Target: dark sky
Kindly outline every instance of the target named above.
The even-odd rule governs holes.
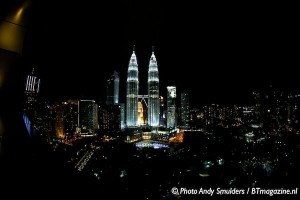
[[[178,88],[178,92],[187,91],[191,94],[191,100],[194,105],[213,102],[222,103],[241,103],[246,102],[252,90],[266,85],[270,83],[288,88],[300,89],[300,80],[297,71],[299,64],[299,34],[298,27],[299,23],[292,5],[272,4],[214,4],[189,3],[185,1],[176,2],[169,0],[128,0],[126,1],[63,1],[36,1],[33,22],[29,28],[24,51],[28,69],[35,65],[42,79],[42,87],[44,94],[49,96],[62,97],[94,98],[104,100],[106,79],[117,69],[121,77],[121,102],[125,99],[126,74],[133,44],[135,44],[140,74],[140,83],[141,93],[146,93],[148,63],[151,53],[151,46],[155,44],[155,51],[159,66],[161,94],[166,95],[165,86],[175,84]]]

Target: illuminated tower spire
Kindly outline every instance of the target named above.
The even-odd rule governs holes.
[[[136,57],[135,52],[135,46],[133,46],[133,52],[131,56],[128,68],[127,81],[127,85],[126,104],[126,121],[127,127],[131,127],[138,126],[138,92],[139,88],[138,71],[138,66]]]
[[[148,124],[153,127],[155,127],[159,126],[159,78],[158,67],[156,59],[154,52],[154,46],[152,46],[152,54],[150,60],[148,74]]]

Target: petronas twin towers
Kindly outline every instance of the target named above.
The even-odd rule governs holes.
[[[138,70],[138,66],[136,57],[134,49],[133,52],[131,56],[128,69],[127,82],[126,104],[126,123],[127,127],[131,127],[138,126],[138,95],[139,87]]]
[[[139,76],[137,60],[135,53],[135,49],[134,48],[130,60],[128,70],[127,82],[126,105],[126,121],[127,127],[136,127],[140,125],[138,122],[138,101],[139,85],[139,81],[138,74]],[[159,127],[159,76],[157,63],[156,58],[154,54],[154,49],[152,49],[152,53],[149,64],[148,75],[148,125],[152,127]]]

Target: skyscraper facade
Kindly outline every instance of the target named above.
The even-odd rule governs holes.
[[[115,70],[113,74],[107,81],[106,94],[106,105],[115,105],[119,103],[119,76],[117,72]]]
[[[160,115],[159,113],[160,119],[160,126],[165,127],[166,127],[166,114],[164,100],[163,96],[160,96]]]
[[[126,104],[126,123],[127,127],[133,127],[138,126],[138,93],[139,87],[138,70],[138,66],[136,57],[134,49],[133,52],[131,56],[128,69],[127,82]]]
[[[65,137],[64,128],[64,121],[65,109],[65,105],[61,102],[57,102],[52,105],[53,118],[53,122],[55,134],[57,137],[63,139]]]
[[[120,117],[121,129],[122,131],[125,127],[125,104],[123,103],[119,103],[120,111]]]
[[[167,89],[167,128],[175,128],[176,126],[176,87],[174,86],[168,86]]]
[[[181,95],[181,114],[180,112],[181,116],[181,125],[185,127],[188,127],[189,125],[189,117],[190,119],[189,114],[189,94],[186,92],[182,92]]]
[[[40,88],[40,80],[34,73],[34,67],[31,74],[27,76],[25,87],[25,105],[24,110],[29,119],[36,125],[37,111],[37,100]]]
[[[81,128],[81,133],[93,133],[98,127],[98,126],[97,105],[94,100],[80,100],[78,104],[79,115],[78,120],[79,127]]]
[[[25,91],[26,92],[32,92],[39,93],[40,79],[34,75],[34,69],[33,67],[32,74],[27,76]]]
[[[98,107],[98,113],[99,129],[100,131],[113,132],[117,132],[121,130],[120,113],[120,106],[118,105],[104,105]]]
[[[148,122],[149,126],[155,127],[159,126],[159,108],[160,110],[159,103],[159,78],[158,67],[156,59],[154,52],[154,50],[152,50],[152,53],[149,64],[148,77]]]
[[[74,134],[76,131],[76,127],[78,127],[78,100],[67,100],[67,102],[64,102],[65,106],[64,124],[64,130],[66,137],[71,138]]]

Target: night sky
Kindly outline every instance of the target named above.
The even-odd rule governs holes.
[[[292,5],[272,4],[253,5],[249,4],[205,4],[169,1],[163,0],[129,0],[125,1],[83,1],[79,2],[71,1],[51,1],[35,2],[33,20],[29,27],[24,50],[25,66],[29,72],[33,65],[37,68],[37,72],[42,79],[42,92],[49,97],[91,98],[105,101],[105,81],[116,69],[122,79],[120,91],[121,101],[125,102],[126,75],[130,56],[132,52],[132,46],[136,44],[136,53],[139,65],[141,94],[146,94],[148,65],[151,53],[151,46],[154,45],[159,69],[161,94],[166,95],[165,86],[170,85],[177,86],[178,92],[185,91],[190,92],[193,105],[205,103],[241,103],[248,102],[251,91],[271,84],[300,91],[300,80],[297,71],[299,64],[299,32],[298,27],[299,23]]]

